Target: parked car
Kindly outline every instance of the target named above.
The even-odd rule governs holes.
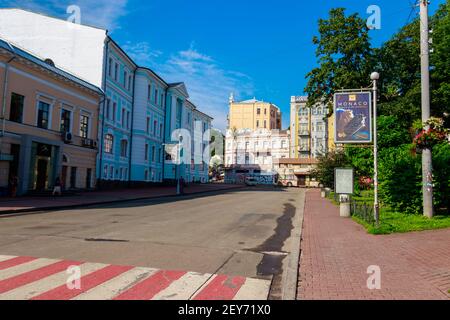
[[[249,186],[256,186],[258,183],[256,179],[257,178],[251,177],[246,177],[245,182],[246,185]]]

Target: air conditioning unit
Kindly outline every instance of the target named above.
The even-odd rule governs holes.
[[[90,145],[93,149],[97,149],[98,147],[98,142],[95,140],[91,140],[91,145]]]
[[[82,139],[82,146],[85,147],[91,147],[91,140],[89,139]]]
[[[69,132],[64,132],[63,134],[64,142],[69,143],[71,143],[73,140],[73,134]]]

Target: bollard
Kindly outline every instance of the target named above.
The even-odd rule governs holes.
[[[347,218],[351,217],[351,206],[348,195],[340,195],[340,217],[343,217]]]

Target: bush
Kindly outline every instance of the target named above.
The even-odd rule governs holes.
[[[380,195],[384,202],[388,204],[395,210],[406,213],[421,214],[423,210],[422,193],[422,160],[421,155],[414,155],[411,151],[413,145],[404,145],[400,147],[384,149],[380,154],[380,163],[379,167],[380,183]],[[435,188],[434,189],[434,204],[436,209],[442,213],[442,211],[449,213],[450,203],[450,145],[447,143],[443,143],[433,148],[433,167]]]
[[[406,213],[420,213],[422,210],[422,195],[421,188],[422,182],[421,175],[422,177],[421,157],[411,154],[411,145],[405,145],[395,148],[386,148],[380,152],[379,176],[380,188],[380,195],[382,199],[394,209]]]
[[[442,213],[450,214],[450,144],[445,142],[438,145],[433,148],[433,156],[434,178],[435,182],[434,195],[434,202],[436,210]]]

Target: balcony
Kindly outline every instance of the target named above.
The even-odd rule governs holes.
[[[299,132],[299,136],[305,137],[309,137],[311,134],[309,131],[305,130],[300,130]]]
[[[299,151],[302,152],[310,152],[311,150],[310,146],[299,146]]]

